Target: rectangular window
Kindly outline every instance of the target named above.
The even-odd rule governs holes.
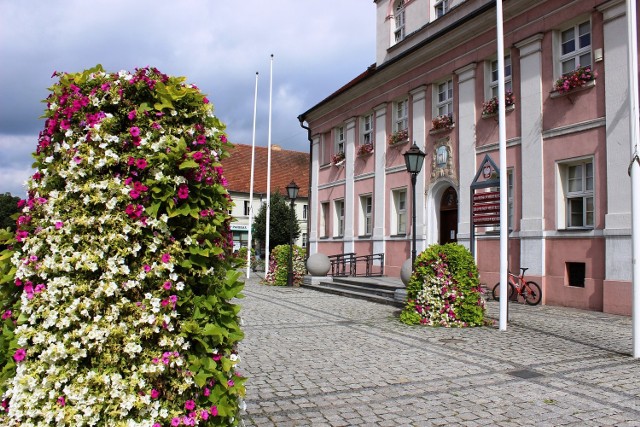
[[[560,35],[560,68],[563,75],[571,72],[578,68],[591,65],[591,28],[590,21],[585,21],[561,32]]]
[[[508,202],[508,229],[513,231],[514,217],[514,176],[513,169],[508,169],[507,174],[507,180],[508,188],[507,186]]]
[[[334,237],[344,237],[344,224],[345,214],[344,210],[345,210],[344,200],[337,200],[334,202],[335,212],[335,218]]]
[[[366,196],[361,196],[360,199],[361,206],[360,229],[360,235],[369,236],[372,234],[372,224],[373,226],[372,217],[372,198],[371,194]]]
[[[330,235],[329,231],[330,219],[329,215],[330,215],[329,202],[321,202],[321,210],[322,214],[320,220],[321,221],[320,226],[320,232],[322,237],[326,238]]]
[[[345,136],[344,127],[341,126],[336,128],[335,139],[335,154],[340,153],[344,153],[345,141]]]
[[[446,81],[436,85],[437,90],[436,105],[436,116],[449,115],[453,113],[453,83],[452,78]]]
[[[406,234],[407,220],[407,213],[406,198],[407,193],[405,188],[400,190],[393,190],[393,202],[394,214],[391,219],[394,220],[395,224],[392,224],[392,231],[394,228],[397,235],[402,235]]]
[[[362,116],[361,121],[361,144],[373,144],[373,114]]]
[[[559,228],[562,228],[563,223],[566,228],[593,228],[595,223],[594,216],[594,180],[593,159],[584,160],[571,162],[560,164],[558,169],[560,176],[561,187],[559,197],[564,199],[564,203],[561,207],[558,217]]]
[[[397,1],[394,12],[394,18],[395,23],[394,38],[395,43],[402,41],[405,37],[405,16],[404,1]]]
[[[250,202],[248,201],[244,201],[244,214],[245,216],[249,216],[250,214]]]
[[[436,18],[439,18],[446,14],[449,10],[449,0],[439,0],[435,2],[434,7],[435,14]]]
[[[567,282],[569,286],[576,287],[585,287],[585,280],[586,264],[578,262],[566,262],[566,268]]]
[[[302,247],[305,248],[307,247],[307,233],[302,233]]]
[[[497,59],[490,62],[490,80],[489,84],[490,90],[490,97],[497,97],[499,92],[498,83],[498,61]],[[511,63],[511,59],[510,54],[504,58],[505,89],[506,92],[512,92],[512,78]]]
[[[304,204],[306,205],[303,205],[302,219],[305,220],[307,219],[308,211],[308,205]]]
[[[408,100],[406,99],[402,101],[395,102],[394,107],[394,132],[408,129]]]

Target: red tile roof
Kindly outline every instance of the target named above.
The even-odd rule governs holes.
[[[281,149],[278,145],[272,145],[271,156],[271,180],[270,184],[271,192],[274,193],[278,190],[286,196],[286,186],[293,180],[300,188],[298,197],[308,197],[309,181],[309,153]],[[252,149],[251,145],[235,144],[230,151],[231,156],[222,161],[224,175],[228,182],[228,189],[233,192],[250,193],[251,155]],[[255,146],[254,182],[254,193],[267,194],[267,173],[268,147]]]

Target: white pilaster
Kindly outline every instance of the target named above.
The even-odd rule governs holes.
[[[631,211],[631,187],[628,172],[630,135],[628,102],[629,80],[627,46],[627,25],[625,1],[609,2],[599,9],[603,14],[605,70],[604,75],[606,91],[605,103],[606,109],[606,134],[607,164],[606,172],[607,198],[607,213],[605,217],[606,267],[605,280],[632,280]]]
[[[411,143],[415,142],[422,151],[426,153],[426,86],[421,86],[410,92],[412,99],[412,139]],[[427,169],[429,165],[425,161],[421,173],[417,176],[416,185],[416,200],[411,202],[416,204],[416,223],[414,227],[412,224],[412,233],[415,229],[416,237],[416,250],[418,254],[426,248],[425,241],[426,243],[425,188],[425,177],[429,175]]]
[[[470,249],[470,233],[471,229],[470,208],[470,186],[476,172],[476,153],[475,149],[476,141],[475,133],[476,113],[476,63],[472,63],[455,71],[458,77],[458,116],[456,122],[458,132],[457,151],[459,168],[458,173],[459,179],[458,198],[458,243]]]
[[[386,121],[387,117],[387,104],[384,103],[374,109],[375,123],[375,146],[374,151],[375,161],[374,194],[373,198],[374,208],[374,219],[372,239],[373,243],[373,253],[385,253],[385,241],[384,237],[385,229],[385,209],[387,202],[388,196],[385,189],[386,185],[385,162],[387,145],[386,143],[387,135]]]
[[[309,246],[308,250],[310,255],[318,252],[318,238],[319,216],[320,215],[318,197],[318,180],[320,165],[320,148],[321,140],[320,136],[314,136],[312,142],[311,151],[312,155],[311,176],[311,204],[309,207],[309,213],[311,216],[309,235],[308,237],[309,241]]]
[[[345,196],[344,200],[345,206],[345,215],[344,217],[345,225],[343,245],[343,253],[349,253],[355,252],[355,241],[356,231],[354,227],[356,214],[354,196],[354,170],[355,148],[355,129],[356,119],[351,117],[345,124],[346,135],[345,148]]]
[[[544,275],[545,269],[545,246],[543,237],[544,225],[544,182],[542,124],[542,101],[543,97],[541,80],[542,64],[542,34],[537,34],[514,45],[520,50],[521,90],[520,96],[521,100],[516,107],[521,114],[521,148],[522,164],[527,166],[521,169],[521,181],[522,217],[520,225],[521,249],[521,265],[529,267],[528,275]]]

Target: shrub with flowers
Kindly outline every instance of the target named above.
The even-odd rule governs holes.
[[[208,99],[193,85],[150,68],[108,73],[99,66],[77,74],[53,73],[59,78],[47,100],[46,120],[34,154],[37,171],[28,181],[28,199],[22,202],[15,236],[0,236],[11,246],[0,255],[0,301],[4,325],[0,343],[2,410],[0,424],[7,426],[125,426],[238,425],[245,380],[237,370],[237,344],[243,337],[234,298],[242,296],[239,274],[231,269],[233,261],[229,210],[232,204],[219,161],[228,155],[229,143]]]
[[[403,129],[395,132],[389,135],[388,139],[388,143],[389,145],[393,145],[408,141],[409,136],[408,129]]]
[[[345,153],[342,151],[340,151],[332,156],[331,159],[331,164],[336,165],[341,164],[345,159]]]
[[[432,127],[434,130],[445,129],[450,128],[453,124],[453,117],[451,113],[448,113],[450,114],[435,116],[432,120]]]
[[[265,281],[266,284],[278,286],[286,286],[288,281],[288,267],[289,245],[280,245],[273,248],[269,260],[269,266]],[[304,249],[293,244],[293,257],[292,261],[293,267],[293,286],[300,286],[306,273],[305,260],[306,253]]]
[[[372,143],[366,143],[364,144],[360,144],[357,149],[357,155],[362,156],[367,155],[372,153],[374,148]]]
[[[407,303],[400,316],[401,321],[410,324],[421,324],[433,326],[458,327],[479,326],[484,324],[485,305],[479,280],[478,271],[473,257],[465,247],[454,243],[442,245],[433,245],[428,248],[416,258],[415,268],[407,287]]]
[[[498,98],[495,96],[489,100],[484,102],[482,106],[482,116],[488,116],[496,114],[498,111]],[[505,107],[511,106],[515,104],[515,97],[511,91],[507,91],[505,94]]]
[[[591,66],[585,66],[583,67],[579,67],[574,71],[564,75],[555,82],[553,90],[561,93],[566,93],[575,88],[583,86],[597,77],[597,73],[593,72]]]

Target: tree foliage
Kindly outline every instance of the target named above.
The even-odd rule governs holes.
[[[288,245],[291,237],[294,240],[298,238],[300,234],[300,228],[295,210],[292,213],[289,200],[277,191],[271,195],[269,247],[268,250],[269,254],[273,248],[279,245]],[[266,229],[267,205],[263,204],[254,219],[253,228],[255,238],[264,242],[266,239]]]
[[[0,229],[6,229],[7,227],[14,231],[15,231],[16,225],[15,221],[12,217],[15,213],[19,212],[18,203],[20,200],[20,198],[16,196],[12,196],[9,192],[0,195]]]

